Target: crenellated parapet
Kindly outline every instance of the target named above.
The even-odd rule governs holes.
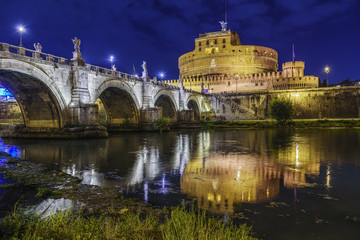
[[[280,90],[292,89],[313,88],[318,87],[319,78],[314,76],[304,76],[304,62],[298,61],[294,62],[283,63],[284,71],[277,71],[257,73],[237,75],[239,74],[221,74],[193,75],[182,77],[183,86],[185,89],[189,89],[200,92],[211,93],[229,93],[240,92],[257,91]],[[165,80],[164,83],[175,86],[179,86],[179,79],[173,80]]]

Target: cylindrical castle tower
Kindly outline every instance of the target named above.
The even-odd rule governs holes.
[[[286,62],[282,64],[283,73],[283,77],[287,78],[294,77],[302,77],[304,76],[304,72],[305,64],[303,61],[297,61],[293,62]]]
[[[277,71],[278,67],[278,53],[273,49],[261,46],[245,45],[241,44],[238,34],[229,30],[202,34],[199,35],[199,38],[195,39],[195,48],[193,51],[180,56],[179,61],[179,68],[181,77],[184,78],[201,75],[239,75]]]

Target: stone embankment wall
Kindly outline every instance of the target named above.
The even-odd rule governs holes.
[[[227,120],[242,119],[249,119],[249,114],[253,115],[253,119],[266,119],[270,118],[269,113],[269,106],[273,99],[280,98],[290,99],[294,103],[295,111],[294,119],[313,119],[336,118],[360,118],[360,86],[354,87],[344,87],[324,88],[306,89],[290,90],[272,91],[253,93],[236,94],[224,96],[223,97],[233,104],[237,104],[238,108],[246,110],[247,114],[234,115],[231,111],[222,113],[226,118]]]

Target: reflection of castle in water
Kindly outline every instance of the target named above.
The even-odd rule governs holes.
[[[58,169],[83,179],[83,183],[112,187],[118,186],[124,188],[144,191],[145,202],[150,191],[154,190],[150,184],[156,182],[161,189],[157,194],[168,194],[173,183],[168,184],[169,176],[180,177],[180,190],[192,198],[196,198],[199,206],[215,213],[232,213],[237,203],[257,203],[271,200],[277,197],[281,188],[297,188],[308,186],[307,177],[312,176],[319,176],[321,159],[346,159],[347,154],[354,148],[351,144],[340,144],[350,138],[353,145],[358,145],[358,134],[349,135],[345,130],[339,132],[327,130],[319,131],[314,134],[310,132],[271,130],[245,130],[229,131],[176,132],[160,135],[132,135],[87,141],[46,141],[45,145],[43,141],[23,140],[19,143],[15,140],[7,140],[3,146],[9,148],[8,144],[19,145],[18,152],[26,159],[43,163],[51,167],[58,166]],[[331,187],[331,169],[328,165],[323,183],[327,187]],[[339,144],[342,146],[335,150]]]
[[[211,152],[205,156],[202,155],[190,161],[187,166],[181,180],[181,190],[190,196],[197,198],[199,207],[210,211],[214,213],[233,213],[234,204],[245,202],[248,203],[257,203],[266,201],[275,198],[279,193],[282,178],[285,187],[289,188],[302,187],[307,185],[306,180],[306,175],[319,175],[320,165],[320,160],[318,151],[310,151],[313,146],[310,139],[298,139],[294,135],[290,140],[290,145],[279,148],[270,153],[266,151],[272,143],[272,137],[278,137],[270,132],[260,131],[245,131],[233,133],[241,136],[215,136],[211,139],[205,139],[205,142],[217,142],[217,144],[211,144],[217,148],[217,152],[206,148],[204,152]],[[229,144],[223,144],[234,137],[234,147],[240,147],[235,144],[241,142],[243,153],[238,155],[238,150],[233,151],[229,150]],[[238,142],[236,139],[242,139]]]

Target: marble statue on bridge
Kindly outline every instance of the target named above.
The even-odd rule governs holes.
[[[148,74],[147,70],[147,66],[146,61],[143,61],[143,64],[141,65],[143,69],[142,76],[143,80],[146,81],[147,79]]]
[[[42,52],[42,45],[39,43],[34,43],[34,48],[36,52]]]
[[[81,40],[76,37],[73,39],[72,40],[72,41],[74,45],[75,52],[80,52],[80,48]]]

